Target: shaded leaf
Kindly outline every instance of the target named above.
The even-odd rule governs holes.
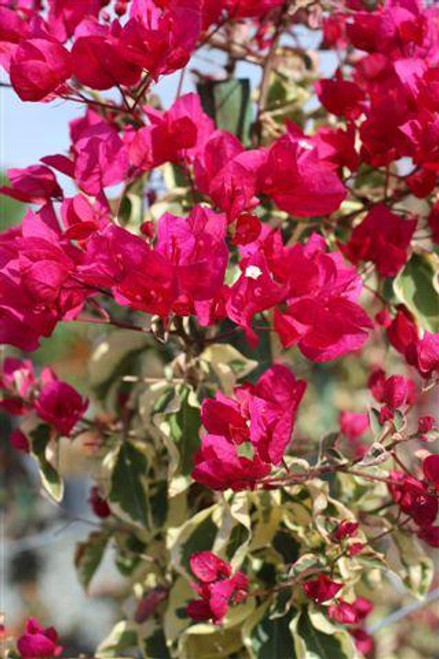
[[[178,389],[178,393],[181,402],[179,410],[169,416],[169,424],[172,440],[177,444],[180,456],[180,470],[185,475],[189,475],[192,470],[194,465],[193,460],[194,455],[200,446],[199,432],[201,425],[200,407],[193,391],[190,387],[184,386]]]
[[[426,255],[413,254],[410,260],[407,264],[402,272],[398,274],[393,284],[394,291],[399,301],[403,303],[414,315],[422,328],[431,332],[439,332],[439,295],[436,286],[436,281],[438,269],[437,264],[434,260]]]
[[[244,143],[248,142],[249,130],[252,119],[250,92],[250,81],[247,79],[239,79],[231,78],[226,80],[207,80],[197,85],[197,90],[200,96],[203,109],[215,121],[217,129],[222,129],[234,134]]]
[[[329,633],[325,633],[313,625],[309,612],[307,610],[303,610],[296,619],[292,621],[291,628],[294,634],[296,655],[298,659],[345,659],[352,655],[347,653],[340,638],[339,639],[337,634]]]
[[[125,441],[120,445],[111,479],[111,487],[109,495],[109,500],[119,505],[122,510],[129,515],[132,519],[146,524],[147,516],[147,512],[146,497],[142,482],[142,478],[146,475],[147,465],[146,457],[131,442]]]
[[[290,628],[290,624],[293,614],[291,613],[280,618],[270,619],[269,614],[270,604],[266,603],[258,609],[248,621],[244,624],[242,632],[244,643],[249,653],[251,659],[271,659],[284,657],[290,659],[295,659],[296,656],[292,634]]]
[[[126,621],[122,621],[117,623],[105,640],[101,643],[95,653],[96,659],[107,659],[120,658],[125,652],[137,648],[138,642],[138,637],[137,630]]]
[[[40,425],[30,433],[31,443],[31,450],[38,463],[42,483],[47,492],[58,502],[62,500],[64,491],[64,484],[62,478],[54,467],[49,461],[46,456],[47,450],[50,440],[50,427],[46,425]]]
[[[77,544],[75,555],[75,566],[78,572],[79,579],[83,587],[87,589],[101,562],[105,552],[109,539],[109,533],[106,531],[97,531],[90,534],[86,541]]]

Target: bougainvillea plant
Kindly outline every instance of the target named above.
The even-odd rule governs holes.
[[[422,0],[170,0],[3,0],[0,4],[0,55],[14,91],[24,103],[73,103],[79,114],[70,124],[70,148],[23,169],[11,169],[3,193],[30,205],[21,224],[0,234],[0,342],[11,346],[1,373],[1,406],[16,419],[10,444],[32,455],[39,466],[42,485],[57,502],[63,501],[63,476],[58,457],[66,441],[82,446],[95,479],[89,500],[97,528],[76,548],[75,561],[80,581],[87,590],[108,547],[127,583],[121,619],[96,655],[115,658],[134,652],[155,659],[362,657],[375,651],[367,620],[390,573],[398,576],[406,588],[422,598],[433,580],[433,549],[439,547],[439,478],[437,385],[439,381],[439,197],[439,6]],[[82,395],[49,368],[35,369],[29,356],[61,323],[92,323],[102,328],[90,361],[90,374]],[[55,630],[31,618],[15,649],[23,658],[56,656],[63,650]],[[177,82],[175,100],[164,107],[155,89],[170,73]],[[205,56],[217,61],[216,77],[198,70]],[[183,90],[191,77],[197,79],[196,92]]]

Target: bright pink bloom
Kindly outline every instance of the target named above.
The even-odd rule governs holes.
[[[347,47],[348,43],[346,36],[346,21],[348,17],[342,13],[337,13],[336,11],[323,18],[323,48],[338,48],[343,49]]]
[[[241,408],[250,420],[250,440],[259,457],[264,461],[276,465],[280,464],[291,436],[297,411],[306,389],[306,382],[302,380],[297,380],[292,372],[284,366],[275,364],[262,375],[255,385],[249,385],[235,390],[236,395],[241,404]]]
[[[357,613],[353,604],[349,603],[342,599],[337,602],[338,603],[332,604],[328,607],[328,613],[329,617],[339,623],[347,625],[352,625],[358,623],[358,617]]]
[[[11,434],[9,438],[10,443],[15,449],[26,453],[30,453],[30,443],[26,435],[19,429],[15,429]]]
[[[407,362],[418,370],[422,377],[429,378],[439,371],[439,333],[432,333],[425,331],[421,339],[412,315],[402,306],[398,311],[396,316],[387,330],[389,340],[393,347],[399,352],[403,354]]]
[[[59,656],[63,649],[58,643],[58,635],[55,629],[51,627],[44,629],[38,621],[34,618],[29,618],[26,624],[25,632],[17,641],[17,649],[23,659],[39,659]]]
[[[164,317],[168,315],[176,296],[175,283],[172,267],[164,257],[154,251],[144,240],[117,226],[110,224],[104,230],[94,233],[87,242],[87,252],[83,264],[80,269],[80,279],[92,286],[111,288],[118,303]]]
[[[362,552],[366,545],[365,543],[356,542],[351,544],[350,544],[347,549],[349,557],[353,557],[357,555]]]
[[[249,211],[258,204],[257,194],[259,190],[259,173],[261,166],[266,161],[266,154],[261,150],[245,150],[237,138],[231,134],[223,131],[215,131],[208,140],[204,147],[195,160],[194,168],[196,179],[196,186],[201,193],[208,195],[217,206],[227,213],[229,222],[234,221],[241,213]]]
[[[424,198],[429,196],[435,188],[438,178],[437,174],[432,170],[421,167],[421,168],[405,179],[406,184],[413,193],[413,194],[419,198]]]
[[[216,581],[222,577],[229,577],[231,574],[231,565],[208,550],[195,554],[190,557],[190,565],[192,573],[203,583],[210,583]]]
[[[437,491],[439,488],[439,455],[430,455],[424,459],[422,467],[424,475],[427,481],[433,485]]]
[[[289,132],[272,144],[268,152],[265,165],[262,166],[259,174],[262,182],[262,192],[270,196],[279,208],[294,216],[303,217],[310,217],[330,214],[339,208],[346,195],[346,189],[329,164],[320,160],[317,149],[310,140],[297,134],[297,130],[290,126]]]
[[[138,83],[141,73],[141,66],[127,60],[120,38],[121,27],[116,20],[110,27],[87,22],[81,29],[76,31],[76,38],[71,52],[73,73],[82,84],[98,90],[106,90],[118,85],[133,86]]]
[[[118,134],[117,130],[92,110],[88,110],[85,118],[71,122],[71,130],[75,160],[74,165],[74,178],[82,190],[90,195],[98,195],[103,188],[117,184],[124,180],[127,174],[129,164],[127,150]]]
[[[252,329],[251,324],[254,315],[270,308],[281,302],[285,294],[283,288],[273,278],[264,254],[257,252],[243,259],[240,263],[241,274],[239,278],[232,286],[230,290],[230,295],[226,303],[227,315],[231,320],[245,329],[247,338],[251,345],[257,345],[258,337]]]
[[[255,18],[263,16],[273,9],[279,8],[282,4],[282,0],[226,0],[226,4],[230,16],[234,18]]]
[[[413,477],[400,472],[391,472],[393,483],[388,486],[390,493],[403,512],[410,516],[417,525],[423,527],[427,527],[432,525],[437,515],[439,506],[437,497],[431,495],[425,483]]]
[[[345,130],[341,128],[335,129],[331,127],[323,126],[319,128],[312,138],[312,143],[316,145],[320,159],[324,161],[335,170],[346,167],[352,172],[356,172],[358,170],[360,159],[355,146],[356,130],[354,125],[349,124]]]
[[[325,574],[320,574],[316,579],[310,580],[303,584],[303,589],[306,595],[317,604],[321,605],[328,601],[333,599],[342,588],[344,584],[333,581]]]
[[[403,406],[405,404],[412,405],[416,398],[416,386],[413,380],[408,379],[403,376],[391,376],[387,379],[384,370],[378,368],[373,371],[368,380],[368,387],[377,401],[387,406],[393,410]]]
[[[392,321],[390,314],[387,308],[384,308],[378,312],[375,316],[375,321],[377,325],[382,327],[387,328],[389,327]]]
[[[432,430],[435,426],[436,425],[436,421],[434,417],[430,415],[424,415],[418,419],[418,432],[421,433],[427,433]]]
[[[347,520],[343,520],[337,527],[333,534],[334,538],[339,542],[352,536],[355,534],[359,527],[359,523],[355,522],[351,522]]]
[[[62,191],[58,184],[55,176],[49,168],[43,165],[35,165],[20,169],[9,169],[6,173],[11,182],[11,187],[3,186],[0,188],[0,192],[20,201],[28,203],[44,204],[48,199],[62,196]]]
[[[196,621],[211,620],[216,624],[220,624],[225,616],[231,604],[243,601],[247,596],[249,586],[247,577],[240,571],[231,576],[231,565],[208,550],[197,554],[193,554],[190,559],[190,568],[200,583],[191,584],[194,589],[202,598],[190,603],[186,609],[187,614]]]
[[[353,603],[353,607],[354,607],[357,614],[358,620],[362,620],[368,616],[371,612],[373,610],[374,606],[371,601],[366,598],[362,597],[358,597]]]
[[[65,228],[64,237],[70,240],[85,240],[98,229],[102,229],[109,223],[110,211],[109,205],[103,194],[98,196],[93,203],[84,195],[78,194],[71,198],[66,198],[61,205],[61,214]]]
[[[340,73],[335,79],[322,79],[315,84],[316,92],[322,105],[330,112],[338,116],[343,116],[348,119],[355,119],[359,117],[363,111],[364,101],[365,97],[364,93],[356,83],[343,80]]]
[[[70,53],[56,41],[40,38],[23,40],[12,56],[10,68],[10,77],[12,85],[22,101],[39,101],[56,91],[71,75]]]
[[[18,12],[8,8],[2,4],[0,7],[0,65],[7,71],[9,71],[11,58],[21,40],[29,36],[29,30],[26,17],[19,15]]]
[[[381,98],[373,103],[366,119],[360,126],[360,136],[362,144],[360,154],[363,160],[374,167],[387,166],[399,156],[398,148],[401,138],[398,127],[406,118],[406,111],[396,93],[386,89],[385,100]]]
[[[385,405],[394,410],[401,407],[405,404],[413,404],[415,397],[415,385],[413,381],[401,376],[390,376],[387,380],[384,373],[380,368],[372,373],[369,379],[368,385],[377,401]]]
[[[190,305],[193,301],[209,300],[215,297],[222,288],[228,260],[228,251],[225,241],[226,221],[224,215],[220,215],[207,208],[195,205],[188,218],[184,219],[167,213],[161,217],[158,224],[156,252],[164,257],[172,267],[172,276],[175,281],[176,294],[178,298],[176,302],[177,307],[181,303]]]
[[[202,420],[207,432],[225,437],[231,444],[241,444],[246,441],[250,441],[259,458],[264,462],[279,465],[290,439],[297,410],[306,389],[306,382],[297,379],[289,369],[281,365],[274,365],[261,376],[254,386],[248,383],[235,389],[236,401],[218,393],[214,399],[204,400],[202,407]]]
[[[152,0],[134,0],[131,5],[129,19],[122,29],[120,40],[122,49],[125,59],[147,70],[151,77],[155,80],[161,74],[169,74],[185,66],[188,61],[200,33],[203,18],[200,9],[200,3],[195,0],[188,0],[184,2],[173,0],[165,4]]]
[[[40,393],[34,405],[37,413],[40,418],[50,424],[62,435],[69,436],[74,427],[84,414],[88,406],[88,400],[82,398],[78,392],[68,384],[57,379],[53,372],[49,369],[45,369],[42,376],[43,385]]]
[[[388,277],[395,276],[405,264],[409,256],[408,251],[411,239],[416,228],[417,220],[405,220],[390,212],[384,204],[379,204],[372,209],[361,223],[355,227],[347,245],[341,247],[342,251],[351,262],[357,264],[361,261],[370,261],[375,264],[378,272],[383,276]]]
[[[245,415],[238,401],[227,397],[218,391],[214,399],[205,399],[202,404],[201,415],[202,423],[208,432],[217,435],[221,435],[225,437],[231,442],[235,444],[240,444],[249,440],[250,436],[248,413]]]
[[[388,338],[392,346],[399,352],[404,354],[415,349],[418,339],[418,330],[412,315],[404,306],[399,307],[396,315],[391,324],[388,326],[387,331]]]
[[[0,252],[2,252],[2,264],[0,268],[0,314],[2,318],[0,325],[0,341],[28,350],[34,350],[38,345],[39,338],[51,334],[58,320],[74,318],[82,308],[85,298],[90,294],[90,290],[81,289],[72,277],[82,256],[80,251],[62,239],[56,217],[50,205],[46,205],[36,216],[30,210],[25,217],[21,227],[4,233],[0,240]]]
[[[238,218],[236,222],[236,229],[235,234],[232,240],[232,245],[245,245],[258,239],[262,229],[262,225],[261,222],[257,216],[249,213],[243,213]]]
[[[48,21],[52,33],[62,42],[64,42],[75,33],[75,30],[84,19],[97,18],[103,2],[99,0],[82,0],[78,3],[70,0],[49,0],[49,8]]]
[[[407,155],[411,157],[415,164],[424,166],[431,171],[436,171],[435,181],[437,182],[439,169],[439,118],[436,112],[434,113],[424,110],[418,113],[417,118],[409,121],[400,127],[400,131],[404,137],[406,145],[404,149],[400,149],[402,155]]]
[[[339,418],[340,431],[350,440],[354,440],[362,436],[369,428],[369,421],[367,413],[358,413],[345,411],[341,411]]]
[[[247,489],[254,489],[259,482],[270,473],[271,469],[270,465],[261,461],[258,455],[252,459],[238,456],[237,447],[222,436],[206,434],[202,437],[201,447],[194,457],[195,466],[191,474],[194,480],[214,490],[223,491],[230,488],[236,491]]]
[[[421,339],[420,338],[416,345],[415,365],[423,377],[430,377],[435,373],[439,373],[439,333],[433,334],[427,331],[426,331]]]
[[[363,457],[367,449],[366,445],[360,438],[368,431],[370,426],[368,413],[357,413],[344,411],[339,414],[339,422],[340,430],[349,442],[349,448],[354,454],[355,458],[359,458]]]
[[[32,363],[27,360],[22,361],[17,359],[8,357],[4,361],[2,371],[0,378],[0,390],[3,390],[4,395],[0,400],[0,408],[5,409],[10,415],[21,415],[26,413],[30,408],[30,396],[32,389],[35,384],[35,378]]]
[[[129,154],[131,163],[144,170],[149,170],[166,162],[173,162],[178,163],[183,160],[191,161],[204,147],[206,142],[215,129],[212,119],[203,112],[198,94],[190,93],[179,98],[167,112],[163,112],[150,108],[145,108],[145,112],[151,124],[135,132],[133,139],[129,142]]]
[[[166,317],[171,310],[180,315],[187,315],[199,310],[197,304],[214,300],[222,291],[228,258],[228,252],[225,241],[226,217],[197,205],[186,219],[167,214],[161,217],[157,229],[157,245],[153,248],[143,239],[111,224],[101,231],[95,232],[87,243],[87,252],[83,264],[79,270],[81,279],[93,286],[112,288],[116,300],[121,304],[128,304],[133,308]]]
[[[439,526],[427,526],[422,528],[421,528],[417,535],[421,540],[425,542],[430,546],[434,548],[439,548]]]
[[[373,651],[374,645],[373,638],[364,630],[360,628],[354,628],[356,629],[349,630],[349,632],[353,638],[355,643],[355,646],[360,653],[364,655],[367,655]]]
[[[253,344],[257,343],[257,336],[251,328],[251,320],[255,314],[282,303],[282,307],[275,310],[274,325],[285,348],[297,344],[304,355],[314,361],[327,361],[359,348],[367,338],[366,328],[372,327],[371,320],[356,302],[362,287],[362,282],[354,269],[345,267],[340,252],[327,253],[324,239],[314,233],[305,246],[299,244],[284,249],[279,232],[271,232],[265,227],[257,242],[247,245],[242,249],[243,257],[240,263],[241,275],[230,290],[230,296],[226,303],[227,314],[231,320],[245,328],[248,340]]]
[[[325,241],[317,236],[312,236],[305,247],[298,245],[284,251],[284,257],[279,260],[278,267],[283,269],[287,280],[288,291],[284,297],[286,304],[285,312],[276,308],[274,323],[283,345],[287,347],[297,344],[303,354],[311,360],[321,362],[331,360],[361,347],[367,339],[367,328],[372,327],[372,322],[356,301],[361,291],[361,280],[353,269],[344,266],[340,253],[334,252],[327,255]]]
[[[355,47],[368,52],[392,53],[401,54],[408,44],[421,44],[425,33],[426,25],[426,17],[420,13],[420,5],[416,2],[388,2],[385,7],[373,12],[359,11],[355,12],[351,21],[347,23],[347,35]]]
[[[6,357],[2,365],[2,371],[0,377],[0,388],[4,389],[18,397],[25,398],[30,390],[35,385],[35,376],[32,362],[29,360],[21,360],[11,357]]]

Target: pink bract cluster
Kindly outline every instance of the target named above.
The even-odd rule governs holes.
[[[53,627],[43,628],[41,624],[34,618],[29,618],[26,624],[25,632],[17,641],[17,648],[22,659],[40,659],[52,657],[57,657],[62,653],[63,647],[59,645],[57,632]]]
[[[236,491],[248,488],[252,489],[266,476],[270,474],[271,465],[280,465],[292,433],[295,415],[306,388],[306,382],[296,379],[290,370],[280,365],[275,365],[264,373],[255,385],[246,384],[235,389],[234,398],[229,398],[218,392],[214,399],[206,399],[203,403],[201,415],[203,423],[208,433],[202,437],[201,448],[194,458],[195,466],[192,475],[195,480],[215,490],[224,490],[230,488]],[[250,458],[239,454],[240,449],[246,447],[254,455]]]
[[[190,564],[191,570],[198,581],[191,586],[201,598],[191,602],[187,607],[187,614],[196,621],[211,620],[217,624],[221,623],[226,615],[231,603],[239,603],[246,599],[249,585],[247,577],[239,570],[232,575],[231,565],[211,552],[206,551],[191,555]]]
[[[0,400],[0,406],[10,414],[22,417],[26,420],[34,416],[36,422],[41,421],[49,425],[56,436],[69,436],[80,419],[84,416],[88,406],[88,400],[82,398],[76,390],[65,382],[59,380],[51,368],[47,367],[43,369],[39,378],[35,376],[34,370],[31,362],[27,360],[22,361],[14,358],[5,358],[3,365],[3,372],[0,378],[0,389],[2,396]],[[25,432],[16,429],[11,436],[11,443],[17,448],[25,451],[29,451],[29,443]]]

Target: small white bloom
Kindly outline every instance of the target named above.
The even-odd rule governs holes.
[[[305,139],[299,139],[298,144],[303,148],[307,150],[313,150],[313,145],[309,143],[309,141]]]
[[[252,279],[257,280],[262,274],[262,272],[260,268],[254,265],[251,265],[246,268],[245,272],[245,276]]]

